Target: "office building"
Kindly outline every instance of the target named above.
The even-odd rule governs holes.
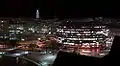
[[[58,29],[57,27],[57,31],[58,41],[59,43],[63,44],[63,48],[65,46],[69,47],[73,47],[70,49],[74,49],[74,47],[79,48],[100,48],[107,45],[109,44],[107,43],[112,44],[111,42],[112,40],[110,35],[111,31],[108,29],[107,25],[106,25],[102,23],[96,22],[90,21],[92,22],[78,22],[68,21],[64,21],[59,27]]]

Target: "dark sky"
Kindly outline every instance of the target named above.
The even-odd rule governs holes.
[[[36,9],[39,9],[40,11],[40,16],[43,18],[52,18],[56,15],[57,17],[68,18],[72,18],[87,17],[102,16],[119,16],[120,14],[118,13],[120,13],[118,7],[113,6],[113,3],[108,3],[110,2],[105,3],[101,2],[90,2],[86,1],[82,2],[81,0],[81,2],[77,2],[73,0],[66,1],[66,2],[61,0],[57,1],[50,0],[44,1],[46,0],[10,0],[6,1],[1,1],[0,4],[0,17],[21,17],[19,16],[24,17],[35,17],[35,13]],[[117,4],[116,6],[118,6]]]

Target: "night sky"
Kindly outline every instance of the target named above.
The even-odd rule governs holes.
[[[93,3],[95,2],[90,3],[92,2],[85,1],[77,2],[73,0],[65,1],[60,0],[58,1],[54,0],[56,1],[50,0],[47,1],[43,0],[34,0],[36,1],[32,0],[10,0],[6,1],[1,1],[0,4],[0,17],[35,17],[36,8],[40,10],[40,14],[41,18],[52,18],[56,16],[60,18],[74,18],[87,17],[102,16],[120,16],[120,12],[119,12],[120,10],[118,9],[120,9],[118,5],[114,5],[113,7],[113,3],[108,3],[110,2],[105,3],[97,2]]]

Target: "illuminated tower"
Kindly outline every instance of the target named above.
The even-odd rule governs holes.
[[[36,19],[39,19],[39,10],[37,10],[36,13]]]

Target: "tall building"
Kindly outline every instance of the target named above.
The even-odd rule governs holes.
[[[39,16],[39,10],[36,10],[36,19],[37,19],[41,18]]]

